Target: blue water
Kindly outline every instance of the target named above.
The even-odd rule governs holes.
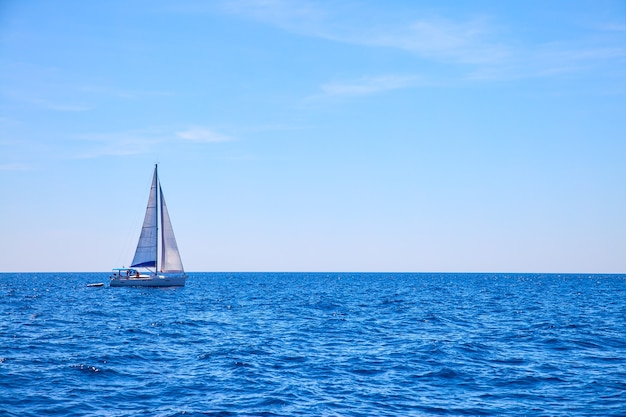
[[[107,274],[0,274],[0,416],[85,416],[173,416],[184,415],[239,416],[621,416],[626,415],[626,275],[447,274],[247,273],[192,273],[184,289],[87,288],[86,283],[107,281]]]

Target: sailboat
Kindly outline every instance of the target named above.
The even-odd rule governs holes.
[[[155,166],[147,207],[139,240],[130,268],[114,268],[110,278],[110,287],[136,286],[141,287],[157,287],[184,286],[187,277],[184,271],[169,215],[159,180],[157,171],[158,165]],[[160,266],[158,262],[160,252]]]

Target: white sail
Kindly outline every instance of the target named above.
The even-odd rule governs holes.
[[[183,267],[173,230],[167,208],[163,193],[159,184],[161,208],[161,233],[162,235],[161,272],[184,272]]]
[[[140,237],[132,263],[130,267],[156,267],[157,256],[158,224],[157,201],[157,184],[158,180],[157,173],[157,167],[155,166],[151,189]]]

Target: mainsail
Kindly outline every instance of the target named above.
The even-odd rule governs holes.
[[[155,169],[142,230],[131,267],[144,267],[157,268],[158,248],[158,235],[159,215],[160,213],[161,239],[161,263],[160,268],[161,272],[184,272],[182,263],[163,194],[157,172],[157,165]]]
[[[158,216],[157,209],[157,185],[158,181],[156,165],[150,191],[149,199],[139,240],[134,257],[132,262],[131,267],[156,267],[157,257]]]
[[[159,184],[161,208],[161,229],[162,239],[161,268],[162,272],[183,272],[183,267],[173,230],[167,208],[163,193]]]

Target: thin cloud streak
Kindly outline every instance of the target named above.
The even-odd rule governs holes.
[[[154,129],[132,130],[119,132],[82,134],[76,137],[79,143],[78,147],[88,148],[75,153],[75,159],[89,159],[107,156],[118,156],[118,157],[147,154],[155,151],[158,147],[178,143],[182,140],[187,142],[205,144],[232,141],[233,138],[217,133],[207,128],[193,128],[175,131],[168,129],[152,128]]]
[[[466,79],[481,81],[503,81],[534,78],[541,78],[580,73],[600,65],[604,65],[610,68],[612,63],[623,62],[626,57],[626,50],[615,47],[603,47],[591,45],[584,47],[572,47],[564,43],[555,43],[557,42],[537,46],[533,51],[520,51],[515,60],[492,66],[478,67],[468,73]]]
[[[140,130],[138,131],[114,132],[110,133],[98,133],[84,134],[77,137],[81,144],[88,149],[75,152],[75,159],[91,159],[106,156],[126,156],[150,153],[154,147],[165,140],[161,135],[153,132]]]
[[[78,85],[74,88],[83,93],[107,96],[127,100],[151,99],[157,97],[169,97],[176,96],[176,93],[168,91],[159,91],[141,90],[121,88],[103,85]]]
[[[15,94],[11,94],[13,97],[22,102],[35,105],[35,106],[49,110],[64,112],[83,112],[88,111],[94,109],[91,106],[61,103],[51,101],[39,98],[40,97],[27,97],[19,94]]]
[[[201,143],[210,143],[225,142],[232,141],[233,138],[216,132],[208,128],[194,127],[176,133],[177,137],[184,140]]]
[[[260,21],[300,35],[321,38],[337,42],[368,46],[400,49],[415,53],[425,58],[460,63],[492,63],[499,62],[511,53],[509,46],[490,40],[498,35],[487,17],[474,18],[464,21],[456,21],[436,16],[403,21],[379,22],[373,27],[367,19],[357,20],[359,12],[353,8],[345,7],[338,11],[323,9],[318,3],[303,1],[298,2],[278,0],[240,0],[223,5],[223,10],[229,13]]]
[[[497,64],[508,58],[512,53],[510,47],[488,40],[494,31],[490,27],[487,19],[476,19],[465,22],[457,22],[440,18],[427,20],[423,19],[416,21],[409,26],[396,32],[388,31],[364,39],[363,43],[378,46],[382,46],[407,50],[426,58],[463,64]]]
[[[324,96],[340,97],[341,96],[362,96],[375,94],[393,90],[402,89],[419,85],[421,84],[422,78],[417,76],[411,76],[385,75],[387,76],[369,77],[363,77],[359,79],[347,82],[339,83],[330,83],[324,84],[321,88]]]
[[[506,28],[489,16],[481,16],[464,19],[452,19],[434,15],[425,17],[416,13],[415,18],[400,16],[386,22],[382,19],[371,25],[366,13],[344,4],[333,9],[325,8],[320,2],[275,0],[241,0],[222,3],[222,10],[228,13],[263,22],[300,35],[319,38],[342,43],[404,50],[420,58],[439,63],[458,66],[459,80],[472,81],[499,81],[526,78],[549,77],[567,73],[583,72],[594,66],[623,61],[625,54],[619,34],[625,29],[622,23],[601,23],[597,30],[612,36],[601,40],[579,39],[535,45],[522,45],[511,38],[510,28]],[[385,90],[384,82],[377,88],[374,79],[384,77],[364,77],[363,81],[344,85],[329,83],[322,86],[323,93],[331,95],[367,94]],[[413,87],[413,83],[406,83],[404,87]],[[503,30],[507,30],[506,41],[500,40],[505,38]]]
[[[0,171],[27,171],[31,169],[31,166],[23,163],[3,163],[5,164],[0,163]]]

